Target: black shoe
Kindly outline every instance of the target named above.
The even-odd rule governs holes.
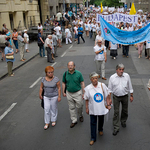
[[[122,127],[125,128],[126,128],[126,123],[121,123]]]
[[[54,61],[50,61],[50,63],[54,63]]]
[[[114,130],[113,133],[114,136],[116,136],[119,131]]]
[[[84,120],[83,116],[82,116],[79,118],[81,123],[82,122],[84,121]]]
[[[54,57],[59,57],[57,55]]]
[[[70,128],[73,128],[77,123],[76,121],[75,123],[71,123]]]

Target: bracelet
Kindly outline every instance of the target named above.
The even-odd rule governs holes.
[[[133,95],[129,95],[132,97],[133,97]]]

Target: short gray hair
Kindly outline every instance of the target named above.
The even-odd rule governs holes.
[[[96,77],[100,76],[95,72],[91,72],[93,73],[90,73],[89,78],[92,79],[90,78],[95,77],[98,76]]]
[[[18,35],[22,35],[22,32],[20,31],[18,31]]]
[[[125,70],[125,66],[121,63],[122,64],[118,64],[116,67],[116,70],[120,68],[124,68]]]

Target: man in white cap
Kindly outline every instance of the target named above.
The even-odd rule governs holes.
[[[24,36],[25,46],[25,51],[28,52],[29,52],[29,47],[28,49],[29,45],[29,35],[27,34],[27,30],[25,28],[24,32]]]

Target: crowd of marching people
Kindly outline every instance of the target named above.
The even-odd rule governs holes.
[[[81,72],[75,69],[76,65],[73,61],[67,63],[68,70],[63,74],[62,83],[62,95],[67,98],[69,108],[71,123],[70,128],[73,128],[77,124],[78,120],[76,111],[76,107],[78,110],[80,123],[84,121],[83,112],[83,98],[85,101],[86,113],[90,115],[91,137],[90,145],[93,145],[96,140],[97,121],[98,123],[98,130],[101,137],[103,133],[104,116],[108,113],[111,108],[112,101],[111,98],[111,93],[113,96],[114,111],[113,124],[113,134],[115,137],[118,133],[120,128],[120,122],[122,127],[125,128],[128,115],[128,95],[131,102],[133,101],[133,89],[129,74],[124,72],[125,66],[119,63],[116,67],[116,73],[110,76],[108,87],[105,84],[98,81],[100,77],[104,80],[107,80],[105,76],[105,64],[107,61],[107,50],[110,50],[110,56],[115,60],[118,55],[117,49],[122,47],[122,56],[128,58],[129,56],[129,50],[130,46],[126,44],[122,45],[111,42],[104,39],[101,34],[101,26],[100,22],[97,22],[96,17],[97,12],[86,13],[86,10],[79,14],[74,14],[67,10],[64,14],[58,12],[53,20],[51,18],[46,20],[44,27],[40,22],[37,27],[38,29],[37,44],[39,48],[39,53],[40,57],[46,57],[48,63],[54,63],[55,57],[58,57],[57,49],[62,47],[63,35],[65,40],[66,45],[74,43],[81,44],[80,37],[83,43],[86,43],[85,36],[93,41],[93,48],[95,55],[96,72],[92,72],[89,76],[91,83],[85,87],[84,79]],[[48,129],[51,123],[53,127],[56,125],[58,112],[57,104],[61,101],[61,89],[60,80],[54,74],[54,68],[48,65],[45,69],[45,77],[42,78],[39,94],[40,99],[44,101],[44,130]],[[25,61],[25,52],[29,52],[29,36],[26,29],[23,33],[14,28],[12,36],[4,23],[2,30],[0,33],[0,38],[2,57],[2,61],[6,59],[8,70],[8,76],[15,76],[12,71],[13,63],[15,60],[14,54],[20,52],[20,61]],[[137,24],[131,24],[124,22],[110,22],[110,24],[121,30],[128,31],[133,31],[141,29],[150,22],[149,18],[144,15],[139,15],[138,22]],[[144,46],[145,44],[145,58],[150,60],[150,40],[144,42],[135,44],[138,51],[138,58],[141,58]],[[45,39],[44,35],[44,30],[50,30],[49,26],[53,27]],[[120,102],[122,106],[121,120],[119,121],[119,108]],[[13,50],[12,41],[13,41],[16,51]],[[150,80],[147,87],[150,91]],[[47,51],[47,55],[45,54],[45,50]]]
[[[64,40],[66,44],[70,43],[71,44],[74,42],[78,44],[80,44],[80,37],[82,40],[84,44],[85,42],[85,36],[95,41],[95,47],[98,46],[98,40],[102,40],[102,46],[105,46],[106,49],[110,50],[110,55],[112,59],[116,59],[118,55],[117,49],[122,47],[122,56],[128,58],[129,56],[129,52],[130,46],[126,44],[124,45],[117,44],[106,40],[101,36],[101,26],[100,22],[97,22],[96,18],[97,12],[98,14],[102,12],[98,12],[94,11],[88,14],[86,10],[85,11],[81,11],[76,14],[71,11],[67,11],[64,13],[58,12],[55,17],[47,18],[43,26],[40,22],[37,27],[38,29],[38,39],[39,53],[41,57],[47,57],[47,61],[47,62],[54,63],[55,57],[57,57],[57,48],[61,48],[63,40]],[[11,36],[11,32],[7,29],[6,24],[3,24],[2,32],[0,32],[0,38],[2,58],[1,59],[2,61],[5,60],[5,55],[4,49],[6,45],[5,44],[6,41],[10,43],[10,48],[14,48],[12,46],[12,40],[13,42],[15,47],[15,51],[16,55],[20,50],[20,61],[25,61],[25,53],[23,52],[29,52],[29,36],[26,29],[23,35],[21,31],[18,31],[17,33],[17,29],[14,29],[12,34]],[[150,20],[148,14],[147,16],[139,13],[138,16],[138,20],[137,24],[133,23],[135,24],[124,22],[108,22],[112,25],[119,29],[126,31],[133,31],[138,30],[149,24]],[[144,42],[138,43],[134,45],[138,51],[138,58],[142,58],[142,54],[145,44],[145,57],[150,60],[150,40]],[[43,33],[47,29],[50,33],[46,38]],[[101,13],[105,15],[112,13],[112,12],[105,11],[105,12]],[[47,56],[46,56],[45,52],[45,48],[47,52]],[[10,76],[13,76],[10,72],[9,73]],[[9,60],[7,59],[6,59],[7,62]]]
[[[70,24],[69,14],[64,14],[65,26],[65,36],[66,44],[70,43],[71,45],[73,42],[72,37],[72,33],[74,33],[74,39],[75,43],[80,44],[80,36],[84,44],[86,42],[84,38],[85,36],[89,38],[94,41],[94,50],[95,56],[96,72],[92,72],[89,76],[91,83],[85,87],[84,80],[81,72],[75,69],[76,65],[73,61],[68,62],[67,66],[69,71],[64,72],[62,80],[62,92],[63,96],[67,98],[68,102],[71,122],[70,129],[77,125],[79,115],[79,121],[82,122],[84,121],[83,112],[83,98],[85,101],[86,113],[90,115],[90,120],[91,138],[90,145],[93,145],[96,141],[97,123],[98,121],[98,131],[100,136],[102,136],[103,132],[104,116],[108,113],[111,108],[112,101],[111,98],[111,93],[113,96],[114,113],[113,122],[113,135],[116,136],[120,129],[120,121],[122,127],[126,129],[126,123],[128,116],[128,97],[132,103],[133,101],[133,90],[131,80],[129,74],[124,72],[125,68],[124,64],[118,64],[116,67],[116,73],[110,76],[108,87],[105,84],[98,81],[101,76],[103,80],[107,80],[105,77],[105,63],[107,62],[107,58],[106,49],[110,50],[110,56],[112,56],[112,59],[116,59],[118,54],[117,49],[122,47],[122,56],[129,58],[129,45],[122,45],[114,43],[110,41],[105,40],[101,35],[101,24],[96,22],[96,13],[94,13],[84,17],[83,18],[77,15],[72,21],[72,27]],[[56,125],[58,112],[57,103],[61,101],[61,94],[60,82],[58,78],[54,74],[54,68],[48,65],[45,69],[45,77],[42,78],[39,94],[40,99],[44,101],[44,121],[45,123],[44,130],[47,130],[50,126],[50,122],[53,127]],[[122,22],[118,23],[110,23],[120,29],[126,31],[131,31],[138,30],[145,26],[149,23],[149,19],[142,21],[143,17],[139,18],[137,24],[131,24]],[[145,41],[145,42],[134,45],[137,47],[139,56],[140,59],[142,54],[143,49],[143,45],[146,44],[146,50],[145,52],[146,58],[150,60],[149,52],[150,48],[149,41]],[[62,39],[62,31],[61,24],[59,21],[55,26],[52,33],[57,35],[57,42],[60,36]],[[52,45],[48,47],[51,49],[51,54],[55,53],[55,47],[53,53],[52,47],[53,43],[51,35],[47,35],[51,42]],[[121,119],[119,119],[119,106],[121,102],[122,108],[121,115]],[[77,115],[76,108],[79,110]],[[149,83],[148,84],[148,90],[149,88]]]

